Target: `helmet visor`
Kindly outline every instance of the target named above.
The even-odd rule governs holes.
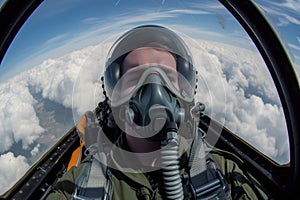
[[[112,92],[111,103],[112,107],[116,107],[121,105],[129,101],[137,92],[143,85],[152,83],[147,79],[151,74],[155,74],[159,76],[161,81],[160,83],[155,82],[155,84],[161,84],[166,87],[175,95],[179,98],[187,102],[193,102],[194,92],[195,88],[191,86],[191,85],[184,76],[179,73],[175,69],[165,65],[157,64],[144,64],[133,68],[127,71],[116,84]]]

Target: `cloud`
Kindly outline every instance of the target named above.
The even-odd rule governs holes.
[[[48,18],[52,18],[53,16],[57,16],[67,12],[73,9],[77,6],[80,6],[83,2],[79,0],[67,0],[63,1],[59,1],[52,3],[46,1],[42,3],[42,6],[40,6],[38,11],[36,12],[39,12],[39,17],[36,19],[39,20],[41,22],[43,22],[47,20]]]
[[[82,20],[81,21],[86,24],[99,24],[99,22],[102,22],[101,18],[95,17],[89,17],[91,18],[86,18]]]
[[[48,99],[62,105],[67,108],[74,108],[75,111],[81,113],[85,111],[85,109],[92,109],[96,106],[90,102],[91,98],[86,98],[90,93],[88,88],[94,88],[93,83],[99,79],[92,69],[98,66],[91,64],[88,66],[84,64],[92,51],[94,47],[88,47],[79,51],[75,51],[59,58],[55,60],[51,59],[46,60],[38,66],[19,75],[0,85],[0,117],[1,121],[0,132],[0,152],[4,152],[10,149],[14,143],[22,142],[22,148],[26,149],[38,139],[44,131],[44,127],[41,127],[39,119],[35,110],[37,103],[35,99],[32,95],[32,92],[41,94],[44,99]],[[85,87],[81,86],[76,92],[84,95],[79,102],[78,100],[73,102],[73,88],[77,79],[83,79],[84,81]],[[93,105],[94,107],[89,107],[89,105]],[[95,57],[95,62],[98,60]]]
[[[79,51],[75,51],[57,59],[50,59],[46,60],[37,68],[31,69],[27,75],[29,78],[30,76],[28,84],[34,87],[35,90],[42,93],[43,98],[46,98],[63,105],[68,108],[72,108],[72,96],[73,88],[77,78],[81,76],[86,76],[86,74],[91,72],[90,66],[85,65],[87,57],[90,57],[94,47],[88,47]]]
[[[12,152],[8,152],[8,153],[1,155],[0,156],[0,181],[1,179],[0,186],[0,193],[1,193],[7,190],[14,185],[19,178],[29,169],[29,166],[25,157],[20,155],[19,156],[15,156]]]
[[[278,23],[277,25],[280,26],[286,26],[290,24],[290,23],[293,24],[300,25],[300,21],[299,17],[295,17],[295,16],[299,16],[300,5],[300,1],[298,0],[288,0],[280,2],[270,1],[265,1],[268,3],[266,3],[262,1],[260,4],[261,7],[270,14],[271,14],[277,17]]]
[[[219,13],[223,11],[223,12],[225,11],[226,13],[226,10],[225,10],[223,5],[221,3],[214,1],[204,2],[200,2],[200,1],[196,3],[192,2],[194,3],[186,3],[190,6],[189,7],[199,10],[199,9],[202,10],[209,11],[211,13]]]
[[[274,2],[276,1],[269,2],[272,4],[277,6],[278,7],[284,8],[285,10],[292,11],[296,13],[298,13],[300,9],[300,1],[298,0],[286,0],[282,2]]]
[[[165,13],[170,14],[170,16],[175,17],[171,15],[174,15],[177,16],[183,14],[201,15],[204,14],[204,15],[208,14],[212,14],[210,12],[193,9],[176,9],[168,11]]]
[[[84,65],[80,66],[80,70],[75,82],[74,87],[72,91],[72,105],[74,121],[77,122],[81,116],[85,111],[94,109],[97,105],[100,100],[104,98],[102,91],[101,84],[103,83],[99,80],[103,74],[104,70],[104,66],[106,61],[106,57],[112,43],[105,43],[94,47],[91,51],[89,57],[85,61]]]
[[[296,45],[289,43],[289,47],[290,47],[294,50],[300,52],[300,46],[299,46],[297,45]],[[299,45],[300,45],[300,39],[298,36],[297,38]]]
[[[239,107],[232,107],[231,113],[236,117],[231,117],[227,118],[226,123],[229,129],[238,133],[240,137],[244,138],[248,142],[264,152],[267,156],[268,155],[273,158],[278,158],[287,152],[282,152],[282,146],[288,147],[285,126],[282,116],[282,112],[277,105],[273,105],[264,103],[260,97],[253,95],[248,98],[244,98],[240,103]]]
[[[100,88],[99,81],[106,55],[108,50],[108,46],[101,46],[105,51],[95,47],[88,47],[81,50],[70,53],[57,59],[47,59],[38,66],[17,76],[0,86],[0,118],[1,120],[0,135],[2,139],[0,142],[0,152],[8,151],[15,142],[21,141],[24,149],[25,149],[40,137],[44,129],[41,125],[35,109],[36,101],[31,93],[40,93],[44,99],[48,99],[62,105],[67,108],[73,108],[75,119],[75,124],[78,116],[87,110],[91,110],[95,108],[102,95]],[[96,98],[89,98],[92,96]]]
[[[280,163],[286,163],[289,161],[288,142],[288,137],[282,107],[272,80],[268,70],[258,52],[248,50],[225,44],[197,40],[198,49],[194,43],[192,51],[199,73],[203,79],[200,83],[200,90],[197,95],[199,100],[206,104],[208,114],[223,124],[239,136],[270,157]]]
[[[22,75],[11,80],[10,84],[4,84],[0,85],[0,117],[1,121],[0,130],[0,152],[6,151],[11,147],[13,143],[21,141],[24,149],[27,149],[29,145],[33,143],[40,135],[43,131],[43,128],[39,124],[39,120],[36,115],[33,105],[35,102],[29,91],[28,85],[22,79]]]
[[[40,145],[41,144],[37,144],[31,151],[30,153],[32,157],[35,157],[37,154],[38,156]]]
[[[65,39],[68,35],[66,34],[62,34],[57,36],[56,36],[52,38],[51,38],[43,43],[41,46],[47,49],[49,45],[52,45],[61,41]]]
[[[122,0],[118,0],[115,4],[116,7],[120,2]]]

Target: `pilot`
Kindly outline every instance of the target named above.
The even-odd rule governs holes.
[[[80,163],[70,168],[53,186],[46,199],[127,199],[131,200],[138,199],[263,199],[268,198],[256,181],[241,170],[242,161],[233,155],[225,151],[210,147],[206,140],[204,131],[198,126],[201,115],[204,109],[203,104],[195,102],[197,79],[197,72],[193,64],[191,54],[183,41],[174,31],[161,26],[148,25],[137,27],[122,35],[113,45],[108,55],[103,80],[103,93],[106,99],[99,104],[94,113],[90,111],[84,114],[77,126],[77,130],[85,147],[84,159]]]

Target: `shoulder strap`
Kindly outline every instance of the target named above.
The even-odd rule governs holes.
[[[230,199],[230,192],[229,187],[220,170],[217,164],[209,154],[205,155],[205,144],[203,140],[205,134],[199,127],[193,142],[189,163],[190,170],[189,171],[190,182],[191,190],[191,194],[186,196],[192,196],[193,199]]]
[[[91,160],[85,163],[82,164],[85,166],[83,166],[80,174],[76,181],[75,191],[74,191],[72,199],[75,200],[86,200],[93,199],[97,200],[104,199],[109,199],[110,194],[112,190],[112,185],[109,178],[105,176],[106,172],[103,172],[103,168],[101,163],[96,159],[92,158]]]
[[[189,160],[190,176],[193,177],[205,171],[206,169],[206,161],[204,145],[203,139],[203,135],[201,129],[197,129],[197,130],[192,146]]]

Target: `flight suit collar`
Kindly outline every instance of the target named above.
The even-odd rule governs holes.
[[[151,191],[153,191],[152,185],[149,181],[149,174],[153,173],[153,171],[161,171],[161,169],[156,169],[148,167],[148,168],[141,165],[140,162],[133,152],[132,153],[127,143],[124,131],[120,136],[116,142],[114,147],[110,154],[110,162],[109,166],[115,169],[112,171],[117,171],[131,180],[140,185],[147,188]],[[182,155],[180,161],[180,168],[183,170],[187,166],[189,151],[187,142],[184,138],[180,140],[180,155]],[[136,166],[136,168],[133,167]]]

